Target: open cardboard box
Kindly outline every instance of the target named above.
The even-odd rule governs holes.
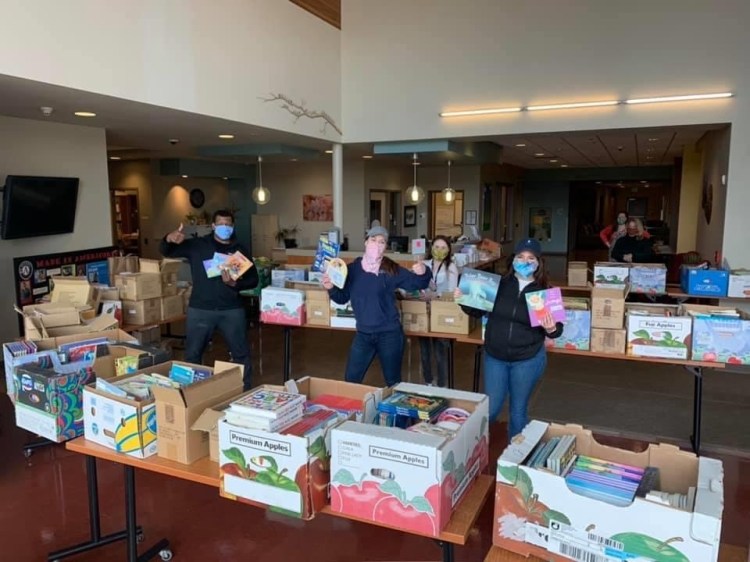
[[[631,356],[682,359],[688,359],[690,355],[690,341],[692,330],[692,319],[688,316],[678,316],[678,305],[631,303],[625,305],[626,310],[627,344],[626,353]]]
[[[414,432],[398,428],[347,422],[331,430],[331,510],[342,514],[429,536],[438,536],[448,522],[454,509],[476,478],[488,465],[488,397],[482,394],[406,383],[402,383],[384,391],[384,398],[396,391],[446,398],[450,407],[459,407],[471,413],[452,439]]]
[[[723,506],[723,467],[720,461],[695,455],[668,444],[653,444],[641,453],[602,445],[595,440],[591,432],[577,425],[550,424],[534,420],[512,442],[501,455],[497,464],[493,545],[527,556],[533,555],[549,561],[588,560],[596,561],[625,560],[646,560],[694,562],[715,562],[718,556]],[[689,487],[696,487],[695,501],[689,510],[682,510],[637,497],[625,508],[577,494],[569,489],[564,478],[544,469],[531,468],[523,464],[540,441],[568,434],[576,435],[576,453],[608,461],[644,468],[649,466],[659,468],[661,492],[686,494]]]
[[[310,519],[328,503],[328,489],[330,478],[330,451],[331,429],[342,423],[335,417],[330,423],[303,437],[233,426],[223,419],[218,420],[219,454],[221,481],[220,494],[225,497],[305,519]],[[373,419],[383,391],[373,387],[327,379],[305,377],[295,382],[297,391],[310,399],[323,394],[331,394],[361,400],[364,419]]]
[[[691,347],[692,359],[697,361],[720,362],[736,365],[750,365],[750,313],[730,307],[723,307],[683,304],[680,309],[682,314],[697,314],[692,317],[693,329]],[[735,310],[738,316],[734,317],[716,316],[708,316],[713,312],[722,310]]]
[[[85,276],[79,277],[74,277],[52,276],[53,287],[50,296],[50,302],[55,303],[66,303],[75,306],[91,306],[95,304],[93,287]]]

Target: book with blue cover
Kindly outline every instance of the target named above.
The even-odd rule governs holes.
[[[334,258],[338,257],[340,249],[340,244],[328,242],[328,236],[321,236],[318,241],[317,249],[311,271],[320,272],[325,272],[326,268],[326,261],[332,260]]]
[[[502,276],[484,271],[469,268],[465,268],[461,275],[458,287],[462,294],[456,301],[457,304],[485,311],[492,311],[501,280]]]

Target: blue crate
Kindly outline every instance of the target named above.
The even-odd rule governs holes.
[[[681,287],[684,292],[691,295],[700,296],[713,297],[718,298],[727,296],[729,277],[729,271],[720,269],[700,269],[681,266]]]

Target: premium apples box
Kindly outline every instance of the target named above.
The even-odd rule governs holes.
[[[454,509],[476,478],[488,464],[488,396],[481,394],[406,383],[402,383],[384,392],[384,397],[394,391],[446,398],[450,407],[457,407],[468,411],[470,415],[452,438],[415,432],[393,427],[346,422],[331,431],[331,510],[337,513],[432,537],[438,536],[449,520]]]
[[[720,461],[680,450],[674,445],[652,444],[645,451],[637,452],[600,445],[588,430],[576,425],[562,425],[531,421],[519,436],[502,453],[497,462],[493,544],[524,556],[534,556],[548,561],[563,562],[573,560],[594,562],[649,561],[716,562],[719,550],[724,496],[723,489],[723,467]],[[695,489],[694,502],[682,509],[637,496],[628,506],[618,506],[573,492],[566,483],[565,478],[545,469],[531,468],[526,464],[538,442],[562,435],[575,435],[576,453],[611,462],[643,468],[653,467],[659,470],[658,491],[688,495],[690,487]]]
[[[335,418],[325,426],[317,429],[305,436],[297,436],[251,429],[232,425],[222,418],[218,422],[219,456],[221,484],[219,493],[224,497],[251,504],[266,507],[270,510],[305,519],[310,519],[327,504],[330,475],[330,456],[331,428],[341,423],[339,419]],[[334,380],[306,377],[295,382],[298,392],[311,399],[323,394],[346,397],[361,400],[364,419],[372,419],[382,396],[382,389]]]
[[[597,262],[594,267],[594,283],[595,287],[600,287],[623,286],[628,282],[630,270],[628,265],[616,262]]]
[[[688,316],[677,316],[678,310],[678,305],[639,304],[626,304],[627,326],[627,342],[626,353],[633,356],[681,359],[689,359],[690,338],[692,331],[692,319]]]
[[[265,323],[297,326],[301,326],[305,324],[306,317],[305,302],[305,292],[300,290],[280,288],[270,286],[262,289],[261,294],[261,321]]]
[[[693,323],[692,350],[692,359],[697,361],[720,362],[737,365],[750,365],[750,314],[730,307],[722,307],[682,304],[682,313],[692,315]]]
[[[630,270],[630,291],[633,293],[640,293],[656,295],[657,294],[664,294],[666,290],[667,267],[663,264],[632,264]]]

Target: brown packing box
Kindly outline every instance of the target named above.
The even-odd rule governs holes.
[[[93,289],[93,298],[92,296],[94,302],[109,301],[116,301],[120,300],[119,288],[115,287],[110,287],[106,285],[96,284],[92,285]]]
[[[330,326],[330,299],[327,291],[318,289],[308,289],[306,292],[306,298],[305,305],[307,309],[306,320],[306,325],[326,326]]]
[[[151,299],[134,301],[132,300],[123,300],[123,325],[141,325],[157,323],[161,320],[161,298],[153,298]]]
[[[241,393],[243,384],[242,380],[243,370],[241,365],[224,362],[215,362],[212,377],[178,389],[162,387],[154,387],[153,392],[156,399],[158,456],[185,464],[189,464],[209,454],[209,436],[206,432],[197,430],[194,425],[208,407],[235,397]],[[164,365],[171,366],[172,362]]]
[[[612,354],[625,354],[626,344],[627,338],[625,329],[612,329],[592,328],[591,333],[591,340],[590,347],[592,352]]]
[[[430,332],[430,319],[428,303],[424,301],[414,300],[404,300],[400,302],[402,314],[402,326],[406,332],[425,333]]]
[[[587,262],[577,261],[572,261],[568,263],[568,286],[574,287],[579,286],[583,287],[588,286],[588,266]]]
[[[162,273],[161,276],[162,296],[174,296],[178,294],[178,287],[177,285],[178,277],[176,273]]]
[[[170,259],[154,260],[141,258],[139,264],[140,272],[145,273],[159,273],[161,276],[161,296],[172,296],[177,295],[177,283],[179,270],[182,264],[182,260]]]
[[[101,315],[90,319],[84,319],[80,324],[48,328],[43,326],[35,325],[33,330],[26,330],[25,334],[25,338],[34,341],[49,338],[82,334],[87,334],[120,327],[115,316],[105,315]]]
[[[154,361],[154,356],[146,350],[122,345],[112,344],[108,345],[109,354],[96,358],[93,369],[97,376],[107,380],[117,376],[115,363],[117,359],[127,356],[133,356],[138,358],[139,370],[149,369]],[[131,374],[123,372],[120,376],[124,374]]]
[[[182,296],[176,295],[174,296],[166,296],[160,298],[160,307],[161,305],[160,319],[165,320],[184,315],[184,304]]]
[[[161,327],[157,325],[142,328],[142,329],[131,331],[132,336],[135,337],[139,344],[143,345],[152,344],[158,344],[161,340]]]
[[[81,323],[81,318],[79,309],[72,305],[56,303],[45,303],[41,304],[24,306],[20,311],[16,306],[15,311],[23,316],[24,324],[24,334],[31,334],[37,338],[29,337],[29,339],[39,339],[44,330],[57,327],[77,325]]]
[[[55,303],[65,303],[77,306],[91,306],[94,302],[94,289],[86,277],[64,277],[52,276],[53,288],[50,297],[50,302]]]
[[[460,306],[453,301],[452,295],[446,293],[438,299],[435,299],[430,302],[430,332],[438,332],[464,335],[468,335],[476,325],[476,319],[467,315],[461,310]]]
[[[613,288],[593,287],[591,294],[592,320],[591,324],[593,328],[599,328],[620,329],[624,327],[624,322],[625,300],[627,293],[627,288]]]
[[[115,280],[116,285],[120,290],[120,295],[122,300],[137,301],[161,297],[161,274],[157,273],[124,273],[116,275]]]

